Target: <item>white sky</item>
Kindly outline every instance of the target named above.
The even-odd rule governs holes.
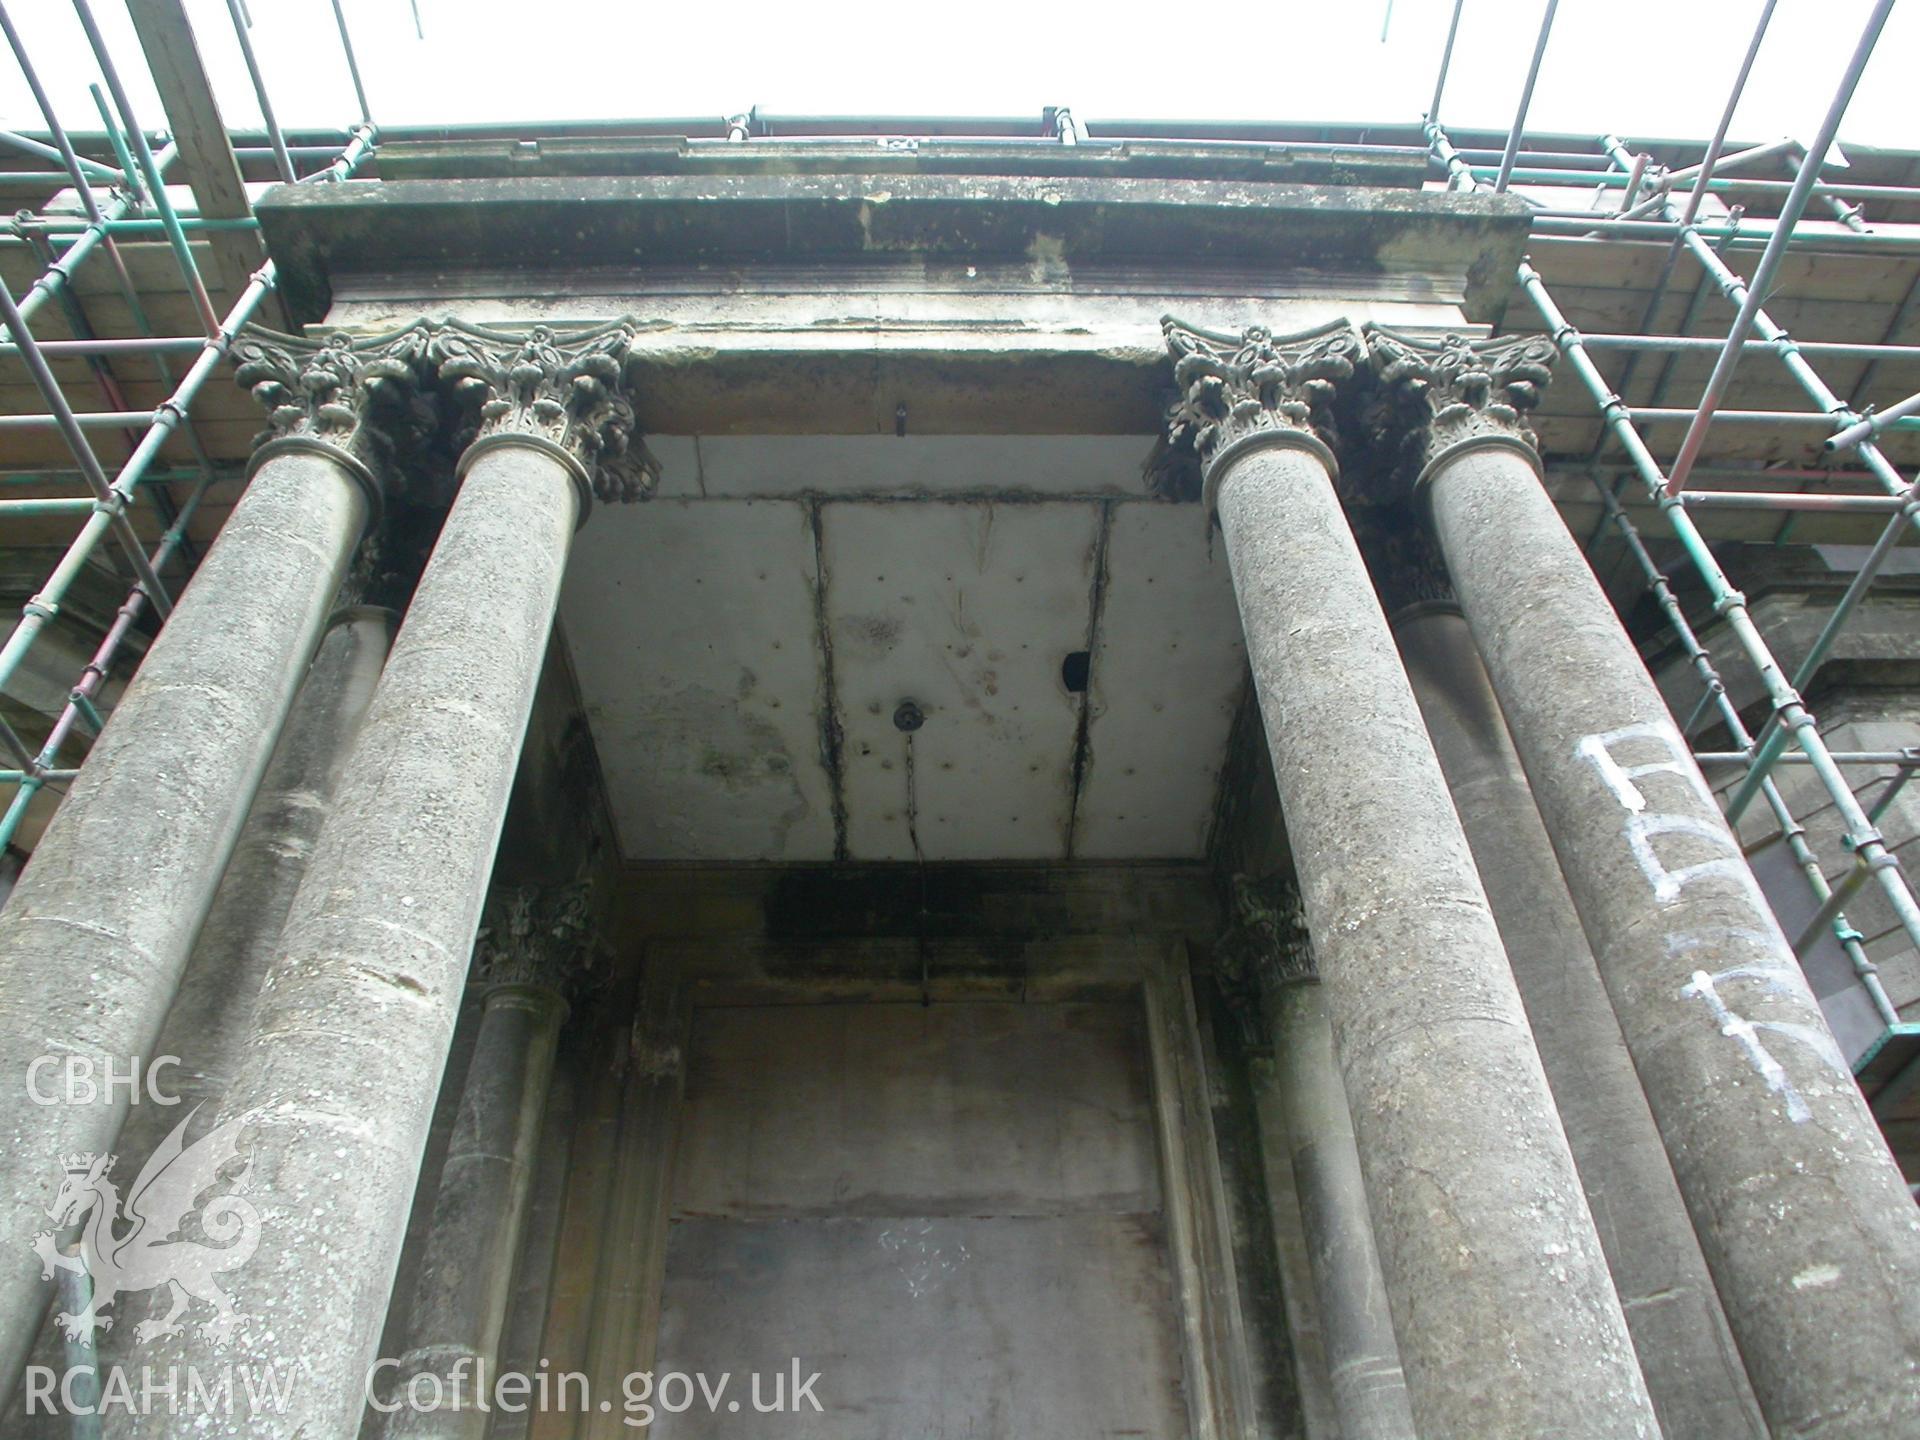
[[[746,0],[671,5],[615,0],[417,0],[425,38],[417,38],[409,0],[344,0],[376,121],[388,124],[714,115],[758,106],[772,114],[1034,115],[1046,104],[1069,104],[1097,133],[1103,118],[1417,121],[1429,102],[1452,0],[1394,0],[1388,39],[1380,38],[1389,0],[1282,0],[1224,5],[965,0],[943,6],[874,0],[812,5]],[[1622,133],[1629,139],[1709,136],[1760,7],[1759,0],[1563,0],[1528,123],[1531,129]],[[1812,135],[1862,28],[1872,0],[1781,0],[1733,130],[1736,141]],[[250,0],[255,46],[283,125],[343,125],[358,117],[327,0]],[[1468,0],[1442,113],[1453,124],[1504,128],[1510,123],[1543,6],[1540,0]],[[1920,149],[1914,74],[1920,59],[1920,2],[1895,8],[1841,133],[1843,141]],[[99,128],[87,85],[99,77],[68,0],[16,0],[8,7],[67,125]],[[229,125],[258,124],[257,110],[223,0],[187,0]],[[165,127],[121,0],[95,0],[95,9],[146,128]],[[43,127],[10,58],[0,58],[0,124],[17,130]]]

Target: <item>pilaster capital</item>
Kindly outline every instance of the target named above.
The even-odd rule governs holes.
[[[563,885],[494,886],[489,892],[475,946],[471,979],[488,987],[517,987],[539,989],[568,1000],[584,988],[597,953],[590,881],[582,880]]]
[[[1367,327],[1367,347],[1383,386],[1406,406],[1407,444],[1425,479],[1438,462],[1470,447],[1493,445],[1521,450],[1539,468],[1536,436],[1523,417],[1538,405],[1558,350],[1550,336],[1527,334],[1475,341],[1453,333],[1435,340],[1403,335],[1376,325]]]
[[[455,323],[434,327],[427,348],[427,363],[463,411],[464,424],[457,438],[463,468],[480,449],[515,438],[547,449],[568,464],[581,490],[583,518],[594,496],[606,501],[634,502],[652,494],[661,470],[639,435],[625,380],[626,352],[635,332],[623,322],[565,336],[544,325],[518,334]]]
[[[321,451],[345,465],[368,490],[371,503],[380,506],[382,484],[398,484],[398,467],[425,443],[435,427],[435,408],[419,386],[419,364],[427,342],[427,328],[418,325],[380,336],[357,338],[340,331],[313,340],[249,325],[231,347],[237,380],[267,412],[268,429],[256,437],[252,469],[276,453],[300,449]]]
[[[1232,919],[1214,950],[1222,994],[1242,1021],[1243,1031],[1251,1046],[1264,1049],[1267,1034],[1263,1018],[1264,1003],[1284,986],[1318,981],[1319,975],[1297,885],[1290,873],[1282,872],[1259,878],[1236,873],[1231,880]]]
[[[1313,450],[1334,470],[1332,404],[1338,385],[1353,376],[1366,351],[1359,334],[1344,321],[1297,334],[1276,336],[1265,326],[1252,326],[1238,333],[1206,330],[1168,315],[1161,324],[1173,362],[1178,395],[1166,415],[1168,452],[1190,451],[1198,458],[1204,480],[1203,497],[1211,511],[1214,490],[1224,472],[1222,458],[1264,444],[1292,445]]]

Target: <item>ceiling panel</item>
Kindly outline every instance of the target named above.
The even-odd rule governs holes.
[[[599,507],[577,540],[561,606],[584,704],[601,762],[623,854],[634,860],[824,860],[834,854],[831,788],[819,755],[822,680],[815,634],[813,539],[808,509],[795,502],[658,500],[644,505]]]
[[[1086,646],[1101,507],[1092,503],[828,503],[822,509],[833,661],[842,719],[849,854],[859,860],[914,859],[938,860],[1058,858],[1065,855],[1080,697],[1068,691],[1060,673],[1065,656]],[[897,705],[908,698],[921,707],[926,723],[910,738],[894,725]]]
[[[720,447],[741,488],[767,498],[700,496],[699,467],[713,480],[712,440],[664,439],[682,483],[645,505],[598,507],[578,538],[563,594],[564,625],[625,858],[631,861],[708,861],[1178,859],[1202,857],[1245,663],[1224,555],[1209,540],[1198,509],[1099,489],[1110,472],[1134,484],[1143,437],[1013,437],[904,441],[883,437],[763,437]],[[885,498],[868,490],[898,456],[922,498]],[[1069,690],[1063,662],[1095,643],[1085,692]],[[925,716],[910,745],[894,716],[906,699]],[[1040,475],[1075,498],[1036,496]],[[836,466],[848,493],[822,493]],[[829,695],[839,744],[827,745]]]
[[[1224,549],[1206,528],[1198,505],[1129,504],[1114,507],[1107,553],[1108,576],[1091,673],[1090,745],[1076,820],[1074,854],[1082,859],[1203,857],[1222,764],[1243,683],[1245,652]]]

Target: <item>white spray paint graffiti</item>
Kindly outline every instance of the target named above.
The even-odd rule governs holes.
[[[1763,1032],[1797,1043],[1815,1055],[1843,1079],[1850,1075],[1846,1062],[1831,1037],[1823,1028],[1782,1021],[1751,1021],[1734,1012],[1718,988],[1734,980],[1754,980],[1770,990],[1783,987],[1779,973],[1767,966],[1739,966],[1714,974],[1698,969],[1681,992],[1682,996],[1703,999],[1723,1034],[1737,1041],[1769,1090],[1782,1098],[1789,1120],[1799,1125],[1812,1117],[1804,1095],[1762,1039]]]
[[[922,1298],[944,1285],[971,1256],[965,1243],[944,1244],[935,1235],[935,1227],[931,1221],[923,1219],[906,1223],[897,1230],[889,1228],[878,1237],[880,1246],[895,1256],[906,1281],[909,1294],[916,1299]]]
[[[1666,775],[1676,778],[1693,800],[1717,817],[1717,806],[1672,725],[1645,722],[1582,738],[1575,752],[1594,766],[1601,780],[1628,814],[1624,832],[1633,854],[1660,904],[1671,903],[1688,884],[1711,877],[1726,879],[1742,890],[1757,913],[1771,925],[1771,911],[1759,892],[1737,843],[1723,822],[1685,813],[1652,811],[1639,782],[1651,776]],[[1671,870],[1660,858],[1652,841],[1662,835],[1686,835],[1702,840],[1722,851],[1719,855]],[[1616,747],[1635,741],[1657,744],[1663,753],[1659,760],[1625,765],[1613,753]]]
[[[1717,806],[1673,726],[1651,722],[1587,736],[1575,748],[1626,812],[1624,836],[1658,903],[1671,904],[1690,883],[1716,877],[1738,888],[1758,922],[1752,929],[1720,927],[1707,934],[1669,937],[1669,951],[1676,959],[1695,950],[1782,954],[1785,940],[1729,829],[1719,820]],[[1770,1092],[1780,1097],[1789,1119],[1798,1125],[1812,1118],[1806,1096],[1767,1044],[1769,1036],[1801,1046],[1841,1078],[1850,1079],[1850,1070],[1825,1026],[1788,1021],[1754,1020],[1736,1010],[1723,989],[1742,983],[1758,987],[1762,994],[1789,1000],[1817,1015],[1817,1004],[1797,967],[1750,962],[1715,971],[1696,968],[1678,994],[1702,1002],[1721,1034],[1735,1041]],[[1673,776],[1704,815],[1652,810],[1641,782],[1652,776]],[[1658,855],[1653,842],[1661,836],[1692,836],[1722,853],[1672,869]],[[1623,763],[1613,751],[1631,741],[1659,745],[1661,758],[1643,763]]]

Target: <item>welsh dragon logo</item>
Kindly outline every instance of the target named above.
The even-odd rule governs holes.
[[[143,1342],[172,1335],[183,1327],[182,1316],[194,1298],[213,1306],[215,1313],[202,1323],[202,1333],[217,1346],[228,1342],[247,1318],[220,1286],[216,1277],[245,1264],[257,1250],[261,1222],[257,1209],[240,1194],[229,1191],[211,1196],[199,1210],[199,1229],[212,1244],[182,1238],[180,1232],[197,1198],[221,1181],[220,1171],[238,1154],[238,1138],[248,1116],[227,1121],[188,1147],[184,1139],[197,1107],[157,1147],[135,1179],[123,1205],[118,1187],[109,1177],[117,1157],[112,1154],[64,1156],[65,1177],[48,1213],[55,1226],[35,1236],[32,1246],[43,1262],[43,1279],[52,1279],[57,1268],[76,1272],[92,1280],[92,1300],[81,1311],[59,1313],[55,1321],[70,1340],[113,1327],[114,1318],[101,1312],[120,1296],[165,1286],[171,1291],[170,1310],[135,1327],[135,1340]],[[71,1252],[59,1249],[57,1233],[80,1225],[79,1241]]]

